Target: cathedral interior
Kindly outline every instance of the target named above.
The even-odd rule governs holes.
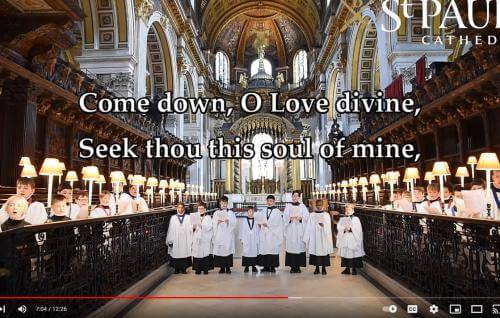
[[[398,292],[389,280],[402,284],[423,308],[435,303],[445,311],[458,298],[470,296],[467,306],[478,299],[500,296],[500,218],[457,221],[443,215],[428,217],[425,229],[417,228],[423,218],[364,206],[390,204],[393,189],[427,185],[439,175],[423,178],[439,161],[448,163],[448,181],[460,184],[457,168],[468,167],[465,184],[472,185],[474,176],[491,182],[489,173],[499,167],[474,170],[483,153],[500,154],[500,45],[474,42],[476,36],[499,35],[494,17],[480,30],[463,29],[441,15],[431,16],[430,28],[422,28],[423,1],[411,0],[411,18],[396,10],[402,24],[396,32],[385,32],[381,26],[388,21],[381,1],[355,0],[5,0],[0,2],[0,194],[0,204],[16,192],[16,179],[29,173],[19,160],[26,157],[35,170],[36,199],[44,204],[71,170],[78,174],[71,187],[90,190],[90,201],[98,202],[97,187],[115,192],[112,171],[121,171],[126,176],[143,176],[142,190],[156,212],[108,218],[113,227],[104,239],[101,221],[78,220],[76,225],[43,225],[29,227],[18,235],[0,235],[0,239],[26,252],[2,254],[8,261],[0,263],[0,281],[7,280],[8,295],[102,295],[118,295],[150,275],[168,275],[156,273],[169,259],[164,244],[165,231],[176,202],[184,201],[191,212],[198,200],[206,201],[211,212],[217,208],[216,198],[227,195],[234,212],[264,205],[266,196],[274,194],[278,208],[284,208],[294,190],[301,190],[303,202],[309,207],[315,199],[323,199],[334,219],[344,212],[346,201],[357,203],[365,234],[365,274],[393,294]],[[163,114],[103,113],[83,114],[78,106],[80,95],[91,92],[102,98],[147,98],[153,101],[172,91],[172,97],[223,98],[233,111],[230,117],[207,113]],[[166,144],[201,143],[203,159],[147,158],[144,146],[138,146],[139,159],[105,158],[81,159],[79,142],[86,137],[103,144],[123,144],[123,137],[139,145],[158,137]],[[302,144],[310,137],[313,157],[309,159],[260,159],[259,150],[253,159],[211,159],[206,155],[208,141],[220,137],[232,143],[235,137],[258,146],[267,143]],[[421,109],[419,116],[403,113],[338,113],[334,106],[345,91],[358,91],[363,96],[374,96],[378,90],[393,98],[412,98]],[[372,158],[356,159],[349,156],[353,144],[374,143],[381,137],[387,143],[415,145],[421,160]],[[327,98],[330,104],[328,113],[302,111],[280,115],[270,113],[271,101],[268,93],[278,92],[282,101],[294,98]],[[122,316],[125,306],[89,299],[70,305],[85,316],[107,307],[111,316]],[[335,142],[345,137],[344,157],[325,160],[318,155],[320,145]],[[249,115],[240,108],[241,97],[251,91],[264,97],[261,111]],[[39,171],[47,158],[56,158],[65,168],[48,179]],[[106,180],[99,186],[85,176],[82,169],[95,166]],[[495,11],[485,4],[476,6],[473,16],[482,22]],[[5,264],[21,266],[23,273],[11,279],[1,271]],[[389,176],[389,171],[402,177],[381,187],[371,176]],[[60,237],[37,247],[32,237],[43,233]],[[407,168],[417,168],[421,175],[409,181],[402,178]],[[333,293],[335,284],[321,286],[322,294]],[[90,264],[74,264],[73,259],[94,259]],[[373,310],[382,317],[382,304],[376,303]],[[456,0],[459,9],[465,9],[468,1]],[[137,308],[129,312],[130,317],[140,313]],[[51,258],[58,249],[63,254]],[[165,181],[161,192],[158,181]],[[266,293],[265,286],[255,293]],[[345,309],[346,317],[353,313]]]

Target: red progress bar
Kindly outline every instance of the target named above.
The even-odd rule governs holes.
[[[147,296],[126,295],[124,296],[0,296],[0,300],[93,300],[116,299],[130,300],[167,299],[288,299],[289,297],[285,295],[169,295]]]

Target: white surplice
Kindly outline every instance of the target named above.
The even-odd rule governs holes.
[[[213,225],[211,216],[205,214],[201,219],[201,227],[197,227],[194,232],[193,239],[192,251],[193,257],[198,258],[203,258],[209,256],[212,252]]]
[[[261,226],[259,233],[259,254],[264,255],[275,255],[279,254],[281,249],[281,245],[283,241],[283,227],[282,214],[280,210],[275,208],[269,211],[267,207],[262,210],[258,212],[256,212],[266,218],[267,227]]]
[[[283,216],[284,231],[285,241],[285,246],[286,252],[295,254],[299,254],[305,252],[306,248],[305,244],[303,240],[304,232],[309,216],[309,212],[304,204],[300,203],[299,205],[295,206],[291,204],[287,204]],[[303,219],[300,221],[294,220],[290,222],[290,218],[294,216],[299,216]]]
[[[326,212],[320,212],[322,213],[313,212],[309,217],[304,234],[303,239],[307,246],[308,253],[313,255],[320,256],[325,256],[331,254],[333,251],[333,243],[331,225],[331,219],[330,215]],[[323,226],[319,225],[322,222]]]
[[[347,217],[341,217],[337,226],[338,230],[337,239],[337,247],[339,250],[339,256],[346,258],[355,258],[364,256],[365,254],[363,246],[363,235],[361,223],[358,217],[354,216],[349,216]],[[351,232],[345,231],[349,227],[351,228]]]
[[[212,220],[214,230],[213,249],[213,255],[223,257],[228,256],[235,253],[235,236],[234,232],[236,225],[236,218],[234,213],[230,210],[224,209],[226,210],[217,210],[214,214]],[[227,219],[229,223],[222,223],[218,224],[218,220],[225,220]]]
[[[190,221],[189,215],[184,214],[183,223],[180,222],[180,218],[178,214],[171,217],[167,234],[166,243],[168,245],[172,245],[172,247],[169,246],[169,253],[172,258],[184,258],[191,257],[192,251],[193,232],[193,228]]]
[[[120,196],[119,200],[118,201],[118,214],[123,215],[125,215],[135,213],[133,207],[133,203],[136,203],[138,208],[138,212],[148,212],[149,208],[144,198],[140,197],[136,198],[135,196],[134,198],[128,193],[123,192]]]
[[[257,257],[259,250],[259,228],[254,218],[251,219],[247,218],[242,220],[240,225],[239,234],[239,238],[241,242],[243,247],[242,256],[245,257]],[[252,228],[249,227],[252,226]]]
[[[44,205],[42,203],[35,201],[30,204],[26,213],[25,217],[25,221],[33,225],[37,225],[44,224],[48,219],[48,215]]]

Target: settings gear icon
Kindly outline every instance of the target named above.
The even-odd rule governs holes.
[[[434,304],[430,306],[429,309],[430,313],[435,314],[439,311],[439,309],[437,305]]]

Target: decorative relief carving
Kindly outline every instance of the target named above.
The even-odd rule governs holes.
[[[135,0],[135,5],[136,15],[145,21],[147,21],[153,12],[154,8],[154,2],[151,0]]]

